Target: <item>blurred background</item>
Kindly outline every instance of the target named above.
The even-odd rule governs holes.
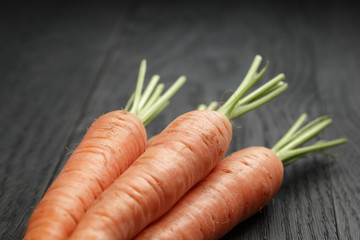
[[[360,184],[359,135],[359,102],[360,80],[358,75],[360,51],[359,8],[353,3],[342,1],[329,1],[322,3],[315,1],[92,1],[46,1],[48,2],[2,3],[0,10],[0,239],[21,239],[31,213],[45,191],[81,139],[90,123],[103,113],[124,107],[135,87],[140,61],[145,58],[148,64],[146,80],[158,73],[167,87],[181,75],[186,75],[188,81],[172,99],[170,107],[147,127],[149,137],[158,133],[178,115],[196,108],[198,104],[226,98],[240,84],[256,54],[260,54],[270,65],[260,84],[283,72],[289,85],[287,91],[266,105],[245,115],[234,122],[234,136],[228,154],[246,146],[258,145],[270,147],[280,138],[301,113],[307,112],[312,119],[322,115],[331,115],[335,123],[320,136],[327,139],[348,137],[348,144],[329,150],[332,155],[317,155],[301,161],[286,169],[283,186],[274,199],[258,214],[238,226],[223,239],[356,239],[360,237],[359,200]]]

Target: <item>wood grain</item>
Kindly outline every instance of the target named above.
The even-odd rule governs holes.
[[[244,76],[255,54],[260,54],[270,63],[262,83],[281,72],[285,73],[290,88],[276,99],[234,122],[233,140],[228,153],[247,146],[258,145],[271,147],[285,132],[301,113],[307,112],[312,119],[329,113],[335,122],[320,136],[327,139],[347,136],[348,144],[329,150],[332,155],[315,155],[286,168],[282,187],[273,200],[259,213],[234,228],[222,239],[359,239],[360,157],[359,121],[360,83],[358,76],[360,49],[359,15],[355,7],[349,3],[331,1],[324,5],[304,1],[268,2],[207,1],[203,2],[167,1],[106,3],[95,2],[73,4],[63,2],[40,5],[11,6],[1,9],[0,68],[1,83],[0,94],[0,239],[20,239],[33,208],[76,146],[93,120],[103,113],[124,107],[134,88],[140,61],[145,57],[148,62],[147,80],[154,74],[159,74],[167,87],[184,73],[189,81],[174,97],[169,108],[147,127],[148,135],[153,137],[178,115],[195,108],[198,104],[220,99],[236,88]]]
[[[348,137],[348,144],[336,150],[335,154],[336,160],[329,170],[329,178],[332,184],[331,193],[333,204],[333,208],[336,218],[336,225],[339,239],[358,239],[360,236],[360,219],[359,215],[360,189],[358,178],[360,171],[359,151],[358,147],[360,142],[359,133],[360,126],[358,106],[359,100],[360,80],[357,74],[358,69],[360,65],[358,60],[360,55],[360,49],[355,44],[360,42],[360,32],[355,23],[360,23],[360,17],[354,5],[350,4],[345,7],[338,3],[334,3],[329,9],[329,11],[323,13],[320,17],[328,21],[318,22],[317,29],[327,29],[313,35],[316,55],[317,77],[319,83],[320,101],[325,111],[334,117],[335,122],[333,130],[326,135],[328,137],[333,137],[337,135],[342,135]]]

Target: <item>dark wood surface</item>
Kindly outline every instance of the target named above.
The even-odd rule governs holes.
[[[140,60],[146,58],[148,62],[147,76],[157,73],[168,87],[182,73],[188,77],[186,85],[175,95],[169,108],[147,127],[149,137],[156,134],[178,115],[195,108],[198,104],[220,99],[224,92],[235,88],[244,76],[254,56],[258,53],[271,62],[263,82],[281,72],[285,73],[289,88],[285,93],[266,105],[245,115],[234,123],[234,136],[228,153],[252,145],[272,146],[302,112],[307,112],[312,119],[321,115],[332,115],[334,122],[321,136],[328,139],[346,136],[348,143],[330,150],[331,155],[315,155],[286,168],[282,187],[272,201],[259,213],[234,228],[224,239],[360,239],[360,176],[360,110],[360,81],[358,73],[360,65],[360,15],[356,5],[343,2],[318,3],[299,1],[276,2],[270,1],[237,2],[203,1],[196,2],[174,1],[152,2],[144,1],[84,2],[58,1],[39,4],[1,5],[0,13],[0,239],[21,239],[32,211],[93,120],[103,113],[123,107],[134,89]]]

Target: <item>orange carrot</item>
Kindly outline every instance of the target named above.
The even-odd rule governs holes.
[[[167,211],[194,185],[206,176],[217,163],[222,159],[231,141],[232,131],[230,119],[235,118],[250,110],[259,106],[286,89],[286,85],[280,88],[272,86],[270,91],[263,94],[259,94],[259,98],[252,96],[242,99],[241,98],[250,87],[260,78],[264,71],[257,73],[261,58],[257,56],[247,75],[239,88],[218,111],[192,111],[182,115],[169,124],[160,134],[152,138],[148,144],[144,153],[106,190],[101,195],[84,215],[70,239],[130,239],[140,232],[144,227],[161,216]],[[283,79],[283,75],[276,77],[276,85]],[[241,108],[236,104],[245,99]]]
[[[70,239],[129,239],[138,233],[141,229],[164,213],[187,191],[198,181],[209,173],[211,169],[226,152],[231,136],[231,124],[225,116],[215,111],[193,111],[179,117],[166,127],[162,133],[154,137],[144,153],[97,199],[81,220]]]
[[[55,180],[45,194],[35,209],[29,221],[26,233],[24,239],[65,239],[69,236],[93,201],[121,174],[144,152],[146,141],[146,131],[144,126],[156,115],[160,113],[167,105],[169,99],[185,81],[184,77],[181,77],[168,92],[164,94],[162,98],[157,93],[157,100],[155,98],[153,111],[142,117],[138,117],[145,111],[137,104],[144,100],[145,93],[151,94],[151,92],[156,86],[159,76],[154,76],[142,97],[141,95],[142,83],[144,78],[146,62],[142,60],[137,87],[137,94],[133,96],[133,101],[138,101],[130,111],[120,110],[111,112],[102,116],[91,125],[86,134],[65,165]],[[158,85],[161,89],[164,85]]]
[[[279,188],[281,184],[283,176],[283,167],[281,162],[275,154],[267,148],[255,147],[250,147],[232,154],[219,163],[205,179],[199,183],[190,191],[168,212],[160,219],[143,230],[135,239],[203,239],[217,239],[226,233],[238,223],[255,213],[270,200]]]
[[[345,138],[332,141],[318,143],[311,146],[295,149],[299,145],[313,137],[330,123],[329,118],[320,118],[298,131],[292,130],[285,140],[280,141],[273,150],[263,147],[250,147],[233,153],[216,165],[209,175],[192,189],[170,210],[166,214],[143,230],[135,239],[139,240],[158,239],[184,239],[188,240],[209,239],[217,239],[223,236],[236,225],[262,209],[266,204],[276,193],[281,185],[283,177],[283,165],[286,166],[304,154],[312,151],[334,146],[345,142]],[[300,122],[304,120],[304,115],[301,116]]]

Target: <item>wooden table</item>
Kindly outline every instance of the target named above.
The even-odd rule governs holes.
[[[225,91],[235,89],[244,76],[254,56],[258,53],[271,62],[262,82],[283,71],[289,86],[288,90],[265,106],[246,114],[234,123],[233,139],[228,153],[252,145],[272,146],[285,132],[301,113],[307,112],[312,119],[322,115],[332,115],[334,122],[320,137],[327,139],[346,137],[349,143],[329,150],[331,155],[313,155],[286,168],[282,187],[272,201],[259,213],[234,228],[224,239],[360,239],[360,193],[360,113],[359,109],[360,97],[359,61],[360,55],[360,15],[354,5],[348,3],[328,2],[324,5],[319,3],[298,1],[276,2],[265,1],[248,3],[211,1],[196,2],[174,1],[153,2],[141,1],[87,2],[79,3],[58,1],[53,3],[47,2],[42,4],[4,5],[0,8],[0,176],[0,239],[21,239],[32,211],[94,119],[106,112],[124,107],[134,88],[141,59],[146,58],[148,62],[147,79],[155,73],[161,75],[161,81],[168,86],[183,73],[188,79],[186,85],[174,96],[170,107],[146,128],[150,137],[156,134],[178,115],[195,108],[198,104],[220,99]]]

